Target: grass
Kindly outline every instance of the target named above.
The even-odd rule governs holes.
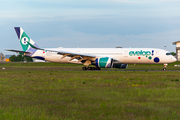
[[[25,119],[30,120],[35,119],[50,120],[48,119],[59,120],[64,120],[85,119],[89,120],[96,119],[112,119],[116,120],[123,119],[160,119],[158,120],[167,119],[180,119],[180,68],[174,66],[174,64],[180,64],[179,62],[168,65],[168,71],[156,71],[162,69],[163,65],[129,65],[128,70],[110,69],[104,69],[101,71],[82,71],[81,69],[82,65],[49,63],[0,63],[0,119],[7,119],[11,120],[18,119]]]

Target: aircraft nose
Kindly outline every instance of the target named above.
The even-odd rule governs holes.
[[[178,60],[174,57],[172,57],[172,61],[175,62]]]

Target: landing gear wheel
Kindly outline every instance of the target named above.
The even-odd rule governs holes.
[[[82,70],[87,70],[87,68],[86,67],[82,67]]]
[[[92,67],[92,70],[95,70],[95,67]]]
[[[166,68],[163,68],[163,71],[166,71]]]
[[[97,67],[99,68],[94,68],[97,70],[101,70],[101,68]]]
[[[101,68],[91,67],[82,67],[82,70],[85,70],[83,71],[88,70],[101,70]]]
[[[88,67],[87,70],[92,70],[92,67]]]

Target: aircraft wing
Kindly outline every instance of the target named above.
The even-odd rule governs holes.
[[[97,56],[92,55],[77,53],[70,52],[64,51],[57,51],[46,49],[42,49],[45,51],[53,52],[57,52],[57,54],[62,55],[63,55],[62,59],[66,57],[71,57],[71,60],[70,61],[74,59],[78,59],[79,61],[80,62],[84,60],[84,61],[88,60],[93,61],[95,61],[96,57]]]
[[[77,53],[62,51],[57,51],[45,49],[40,49],[42,50],[52,52],[57,52],[57,54],[62,55],[63,55],[62,59],[66,57],[71,57],[71,60],[70,61],[74,59],[78,59],[80,61],[86,60],[85,61],[87,60],[94,61],[97,60],[95,59],[102,56],[98,56],[86,54]],[[116,58],[113,57],[113,62],[116,63],[120,63],[120,61]]]
[[[6,51],[8,51],[20,53],[29,53],[29,54],[33,52],[27,52],[18,50],[6,49]]]
[[[66,55],[70,57],[76,56],[89,57],[93,58],[97,56],[85,54],[75,53],[62,51],[58,51],[57,55],[58,54],[62,55]]]
[[[62,55],[63,55],[62,59],[66,57],[71,57],[71,60],[70,61],[74,59],[78,59],[79,61],[80,62],[84,60],[87,61],[85,60],[95,61],[96,56],[92,55],[84,54],[76,53],[64,51],[57,51],[48,49],[44,49],[38,48],[27,41],[27,42],[32,48],[45,51],[52,52],[57,52],[57,54]]]
[[[78,59],[80,63],[81,62],[84,61],[85,62],[90,61],[88,62],[92,61],[96,61],[95,60],[98,56],[86,54],[76,53],[64,51],[57,51],[48,49],[44,49],[38,48],[27,41],[27,42],[32,48],[45,51],[52,52],[57,52],[57,54],[62,55],[63,55],[62,59],[66,57],[71,57],[70,61],[74,59]],[[113,61],[116,62],[120,62],[118,59],[114,58],[113,57]]]

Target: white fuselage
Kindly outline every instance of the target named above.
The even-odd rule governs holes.
[[[90,55],[93,55],[97,58],[107,57],[112,58],[119,61],[119,63],[128,64],[164,64],[171,63],[176,61],[176,58],[171,55],[168,51],[162,49],[150,48],[52,48],[47,50],[58,51],[66,51],[74,53]],[[67,57],[61,58],[64,56],[62,55],[57,54],[57,52],[53,52],[40,50],[37,50],[31,57],[39,56],[45,58],[46,61],[56,62],[63,63],[71,63],[82,64],[80,61],[79,63],[77,59],[73,59],[71,62],[71,57]]]

